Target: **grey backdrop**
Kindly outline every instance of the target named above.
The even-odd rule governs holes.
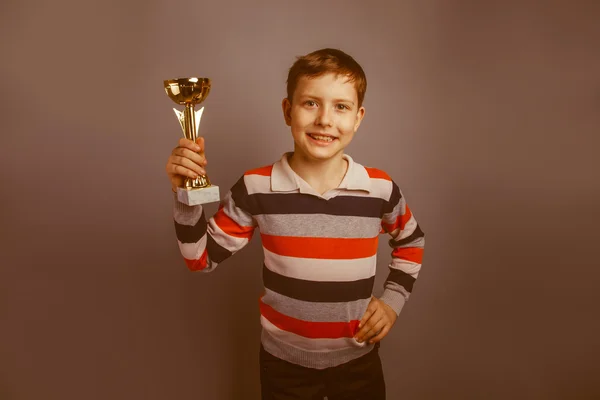
[[[599,399],[598,257],[600,90],[600,3],[593,1],[304,1],[73,1],[5,1],[1,4],[2,96],[1,112],[0,400],[62,399],[258,399],[258,356],[261,247],[259,237],[210,276],[189,273],[178,254],[171,214],[172,199],[163,165],[181,133],[161,81],[177,76],[200,75],[214,79],[200,129],[206,139],[210,178],[225,192],[245,170],[269,163],[291,148],[291,137],[280,112],[287,70],[296,56],[328,45],[350,52],[363,66],[369,78],[364,123],[348,152],[361,163],[387,170],[401,185],[428,238],[424,266],[413,296],[381,348],[390,399]],[[376,294],[380,294],[390,252],[382,239]]]

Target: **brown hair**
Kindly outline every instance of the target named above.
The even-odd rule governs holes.
[[[327,73],[333,73],[339,75],[347,76],[350,82],[353,82],[357,93],[358,101],[358,107],[361,107],[364,99],[367,86],[366,76],[362,68],[351,56],[340,50],[329,48],[325,48],[297,58],[295,62],[289,70],[287,82],[287,96],[290,103],[300,77],[305,76],[310,78],[320,76]]]

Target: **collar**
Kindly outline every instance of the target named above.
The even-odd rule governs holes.
[[[300,191],[300,193],[313,193],[314,191],[304,180],[293,171],[288,162],[288,158],[292,153],[288,152],[283,154],[281,158],[273,164],[271,175],[271,190],[275,192],[281,192]],[[370,188],[371,180],[364,166],[356,162],[348,154],[343,154],[343,158],[348,162],[348,168],[342,181],[336,189],[355,190],[360,190],[370,192]]]

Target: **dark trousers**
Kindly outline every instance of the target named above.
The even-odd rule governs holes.
[[[320,370],[304,367],[286,362],[266,352],[262,346],[260,350],[260,374],[262,393],[262,400],[323,400],[325,396],[330,400],[385,400],[385,385],[380,357],[378,352],[379,342],[371,352],[360,358],[338,366]]]

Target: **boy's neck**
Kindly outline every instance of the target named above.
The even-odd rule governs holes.
[[[297,152],[293,152],[288,159],[288,163],[294,172],[310,185],[314,189],[319,193],[323,194],[332,189],[338,187],[345,175],[348,168],[348,162],[343,156],[343,151],[329,159],[320,161],[310,159]]]

